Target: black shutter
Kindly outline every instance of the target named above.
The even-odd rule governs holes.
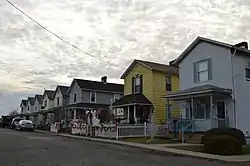
[[[133,75],[132,80],[132,92],[130,93],[134,94],[134,83],[135,77]]]
[[[140,75],[140,93],[143,93],[143,75]]]

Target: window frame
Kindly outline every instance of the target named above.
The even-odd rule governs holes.
[[[57,99],[57,107],[60,103],[60,100],[58,96]]]
[[[116,94],[116,92],[113,97],[114,98],[114,102],[115,102],[120,99],[121,95],[120,94]],[[118,99],[117,97],[118,95]]]
[[[44,107],[47,107],[47,100],[45,100],[44,103]]]
[[[77,94],[75,92],[73,95],[73,103],[76,103],[77,101]]]
[[[196,62],[197,72],[196,70],[197,74],[196,72],[197,76],[197,80],[198,82],[204,82],[209,81],[209,60],[207,59],[206,59]],[[207,73],[207,79],[206,80],[202,80],[202,81],[200,79],[200,74],[202,73]],[[205,62],[207,66],[207,69],[204,69],[200,71],[199,65],[202,63],[204,63]]]
[[[90,103],[96,103],[96,92],[90,92]],[[92,101],[92,94],[94,94],[95,101]]]
[[[250,81],[250,66],[247,66],[245,69],[245,77],[246,81]],[[249,77],[247,76],[247,72],[249,72]]]
[[[138,76],[134,76],[134,85],[133,89],[135,94],[137,93],[141,93],[141,82],[140,75],[136,75]],[[137,81],[139,81],[139,85],[137,85]]]
[[[172,80],[171,76],[165,76],[165,86],[166,92],[171,92],[172,90]],[[166,81],[169,79],[171,81]],[[170,90],[167,88],[170,87]],[[169,82],[170,82],[170,83],[169,84]]]
[[[196,103],[195,105],[194,116],[195,120],[206,120],[207,118],[207,114],[206,116],[207,112],[206,110],[207,108],[205,103],[201,104],[200,103]],[[196,114],[202,110],[198,110],[198,105],[203,105],[204,118],[197,118]]]

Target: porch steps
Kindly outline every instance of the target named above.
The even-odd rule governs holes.
[[[185,133],[184,138],[185,136],[185,142],[188,143],[196,143],[200,144],[201,143],[201,139],[204,134],[202,133]]]

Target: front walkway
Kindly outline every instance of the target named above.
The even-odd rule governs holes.
[[[135,147],[147,149],[152,150],[157,152],[174,153],[181,156],[191,156],[196,158],[200,158],[214,160],[218,160],[226,162],[243,162],[250,161],[250,155],[229,156],[224,156],[208,154],[197,152],[189,151],[185,150],[175,149],[171,148],[171,146],[179,146],[192,145],[190,144],[184,144],[184,145],[180,143],[181,144],[165,144],[161,145],[157,144],[142,144],[138,143],[126,142],[115,140],[103,139],[86,137],[73,135],[67,134],[59,134],[61,133],[55,134],[54,132],[55,135],[72,138],[81,139],[92,141],[97,141],[107,143],[117,144],[122,145]],[[51,132],[46,131],[34,130],[37,132],[51,134]],[[165,146],[169,146],[168,148]]]

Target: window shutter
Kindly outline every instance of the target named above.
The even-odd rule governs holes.
[[[140,93],[143,93],[143,75],[140,75]]]
[[[130,93],[134,94],[134,87],[135,77],[133,75],[132,80],[132,92]]]
[[[209,59],[208,60],[208,80],[212,80],[212,62],[211,58]]]
[[[197,75],[198,77],[197,72],[198,72],[197,68],[197,64],[195,61],[193,64],[193,78],[194,76],[193,80],[194,78],[194,83],[197,83],[198,82],[198,78]]]

